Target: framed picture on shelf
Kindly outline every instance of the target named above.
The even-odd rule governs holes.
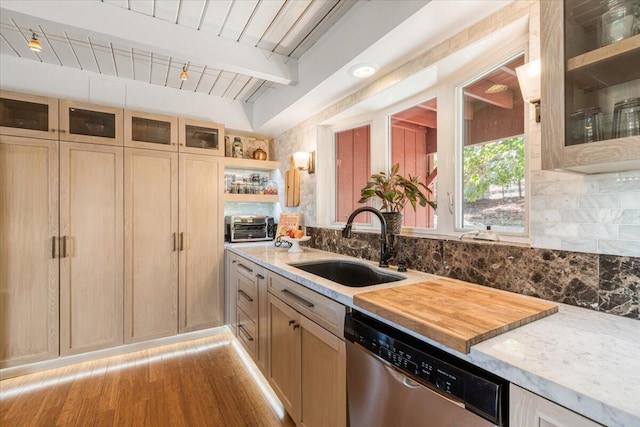
[[[301,225],[302,218],[302,214],[298,213],[282,213],[279,218],[278,225],[275,237],[277,238],[281,236],[288,236],[289,230],[297,230]]]

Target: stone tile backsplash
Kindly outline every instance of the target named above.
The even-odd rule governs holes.
[[[397,251],[392,263],[405,262],[408,268],[466,281],[503,290],[632,318],[640,319],[640,258],[568,251],[453,240],[440,240],[402,236],[396,236],[394,245]],[[344,239],[339,230],[322,228],[307,227],[307,232],[311,237],[309,246],[332,252],[375,261],[379,259],[379,233],[353,232],[353,239]]]

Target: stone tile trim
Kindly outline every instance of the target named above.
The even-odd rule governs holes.
[[[640,258],[523,247],[506,245],[454,240],[439,240],[396,235],[394,245],[397,251],[392,263],[404,261],[408,268],[531,296],[640,320]],[[379,256],[379,233],[354,232],[353,239],[343,239],[339,230],[322,228],[307,227],[307,232],[311,237],[310,246],[322,250],[377,261]]]

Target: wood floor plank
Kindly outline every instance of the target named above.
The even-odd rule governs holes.
[[[234,427],[238,426],[293,427],[295,423],[286,415],[281,419],[260,390],[232,344],[235,338],[230,334],[221,334],[216,336],[66,367],[41,373],[0,381],[0,426],[150,426],[154,427],[207,426]]]

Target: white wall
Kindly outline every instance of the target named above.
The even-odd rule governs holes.
[[[81,70],[63,67],[5,55],[0,56],[0,88],[20,92],[41,95],[124,108],[206,120],[222,123],[228,128],[251,131],[251,105],[212,96],[154,85],[144,82],[122,79]]]
[[[526,129],[526,138],[528,146],[528,174],[530,241],[532,247],[555,249],[592,253],[632,256],[640,256],[640,171],[622,173],[585,176],[541,170],[540,133],[540,124],[535,123],[531,109]],[[329,176],[333,167],[328,158],[332,150],[327,145],[332,143],[330,134],[322,124],[356,106],[364,104],[379,93],[378,87],[405,80],[429,66],[439,55],[439,50],[453,51],[469,45],[474,40],[486,36],[523,16],[529,16],[529,59],[539,58],[539,3],[532,1],[513,4],[419,57],[417,61],[412,61],[381,77],[365,88],[339,100],[327,108],[276,138],[276,154],[278,159],[285,159],[294,151],[318,149],[320,169],[316,175],[302,176],[301,206],[284,210],[304,213],[306,226],[327,226],[328,222],[321,220],[326,214],[332,191]],[[281,170],[287,170],[286,160],[281,160]],[[383,132],[375,136],[372,131],[372,138],[386,137]],[[438,200],[441,205],[446,204],[446,200]]]

